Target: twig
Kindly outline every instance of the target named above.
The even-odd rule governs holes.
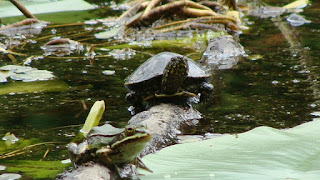
[[[0,52],[9,53],[7,54],[12,54],[20,56],[27,56],[27,54],[18,53],[8,50],[6,50],[0,47]]]
[[[183,29],[210,29],[214,31],[218,31],[219,29],[208,24],[196,23],[192,22],[190,23],[184,24],[177,26],[176,26],[169,28],[155,31],[155,33],[163,33],[167,32],[180,30]]]
[[[61,142],[44,142],[42,143],[38,143],[24,147],[20,149],[9,152],[2,155],[0,155],[0,159],[2,159],[18,155],[26,153],[24,151],[29,148],[31,148],[37,146],[51,144],[63,143]]]
[[[17,1],[19,0],[10,0],[10,2],[14,4],[27,18],[32,18],[37,19],[32,13],[31,15],[31,11],[30,13],[20,2]]]
[[[72,26],[83,25],[84,23],[85,22],[81,22],[77,23],[66,24],[52,25],[44,27],[45,28],[54,28],[59,27]]]
[[[214,12],[210,10],[211,11],[207,10],[202,10],[193,8],[185,7],[183,9],[182,7],[182,12],[186,15],[190,17],[190,16],[193,17],[211,16],[216,16],[218,15]]]
[[[148,5],[142,15],[141,18],[142,19],[146,18],[151,10],[152,9],[156,6],[162,1],[160,0],[152,0]]]
[[[219,19],[220,20],[227,20],[232,22],[235,23],[237,22],[236,19],[230,17],[219,15],[217,16],[206,16],[195,18],[190,18],[185,20],[177,21],[163,25],[152,28],[155,29],[160,29],[172,26],[189,22],[206,22],[217,23]],[[218,20],[215,22],[213,21]],[[225,24],[224,22],[223,24]]]
[[[150,2],[149,1],[145,1],[147,2],[139,3],[137,4],[132,7],[125,12],[118,18],[117,19],[116,21],[121,21],[129,17],[135,16],[134,15],[138,12],[143,9],[147,7]]]

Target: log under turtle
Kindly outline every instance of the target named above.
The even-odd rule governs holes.
[[[125,85],[131,92],[127,94],[126,99],[135,105],[140,103],[143,101],[148,101],[152,99],[167,98],[173,99],[171,98],[178,96],[184,96],[189,97],[198,95],[200,93],[210,92],[214,87],[206,81],[211,75],[205,71],[203,67],[191,59],[175,53],[167,52],[162,52],[148,59],[135,70],[125,81]]]

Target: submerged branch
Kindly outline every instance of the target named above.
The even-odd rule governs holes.
[[[3,159],[19,155],[24,154],[26,149],[27,149],[38,146],[43,145],[47,145],[52,144],[63,143],[61,142],[44,142],[42,143],[38,143],[24,147],[20,149],[9,152],[2,155],[0,155],[0,159]]]

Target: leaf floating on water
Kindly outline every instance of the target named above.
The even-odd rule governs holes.
[[[4,173],[0,175],[0,180],[11,180],[20,179],[22,176],[20,174],[14,173]]]
[[[283,7],[283,8],[290,9],[301,9],[305,7],[309,4],[309,0],[297,0],[284,6]]]
[[[70,164],[63,164],[59,161],[52,161],[26,160],[18,160],[14,159],[16,160],[6,160],[5,164],[9,167],[8,168],[7,172],[23,172],[23,179],[55,179],[55,178],[59,172],[60,173],[66,168],[70,166]],[[4,179],[7,180],[9,179]]]
[[[292,14],[286,19],[290,24],[292,26],[300,26],[306,23],[311,23],[311,21],[307,20],[303,17],[298,14],[294,14],[296,13]]]
[[[12,74],[8,71],[0,70],[0,83],[7,82],[7,78]]]
[[[62,160],[61,163],[63,164],[67,164],[71,163],[71,159],[64,159],[66,160]]]
[[[209,179],[214,174],[215,178],[220,180],[235,179],[267,179],[295,179],[320,179],[320,133],[319,129],[320,125],[320,120],[315,120],[286,130],[279,130],[269,127],[262,126],[251,130],[247,132],[238,134],[238,138],[232,135],[227,134],[216,138],[197,142],[175,145],[165,148],[154,154],[150,154],[142,158],[143,161],[147,167],[153,170],[153,174],[138,168],[140,173],[145,175],[139,177],[143,180],[148,180],[163,179],[164,176],[171,176],[172,179]]]
[[[113,58],[121,60],[125,60],[130,59],[135,55],[136,55],[136,51],[132,49],[128,48],[125,48],[121,49],[115,49],[109,52],[109,55],[113,56]]]
[[[316,116],[320,116],[320,112],[319,111],[315,111],[315,112],[310,113],[311,115]]]
[[[50,13],[66,11],[75,11],[93,9],[97,8],[94,5],[87,2],[83,0],[67,0],[51,1],[35,0],[31,2],[27,2],[23,3],[27,9],[31,11],[34,14],[46,13]],[[8,1],[0,1],[0,17],[20,16],[21,12],[14,6]]]
[[[29,37],[33,37],[33,35],[40,34],[44,26],[45,28],[47,24],[47,22],[41,21],[37,19],[29,18],[13,24],[5,26],[1,28],[0,29],[0,34],[6,35],[9,36],[13,36],[17,35],[23,37],[20,35],[24,35]]]
[[[28,72],[27,72],[23,74],[15,74],[11,76],[10,77],[14,80],[22,80],[24,82],[30,82],[40,80],[38,81],[43,81],[53,79],[55,77],[52,73],[52,72],[45,70],[36,70]]]
[[[103,32],[97,33],[95,35],[96,38],[99,39],[106,39],[117,36],[121,31],[123,28],[123,26],[118,26],[120,27],[115,27]]]
[[[41,47],[44,51],[44,55],[47,56],[51,55],[55,55],[59,57],[62,56],[69,55],[74,52],[79,52],[83,50],[84,49],[82,44],[76,41],[66,38],[54,37],[55,38],[51,38],[51,40],[42,46]]]
[[[26,82],[39,81],[37,80],[43,81],[52,79],[55,77],[52,72],[45,70],[38,70],[35,68],[30,67],[28,66],[8,65],[6,66],[0,67],[0,82],[7,82],[7,78],[9,77],[14,80]]]
[[[102,73],[106,75],[114,75],[115,73],[115,71],[111,70],[104,70]]]
[[[8,132],[6,134],[2,139],[3,140],[5,140],[7,145],[9,145],[13,144],[18,141],[20,140],[12,133]]]
[[[253,61],[262,59],[263,57],[263,55],[257,54],[251,54],[253,55],[248,55],[247,58],[248,59]]]
[[[9,71],[13,72],[14,73],[24,73],[29,71],[36,70],[36,68],[34,68],[27,66],[10,65],[9,65],[4,66],[0,67],[0,70]]]
[[[21,93],[30,93],[49,92],[56,92],[68,90],[69,88],[68,84],[62,81],[56,80],[50,80],[48,81],[44,81],[24,82],[12,82],[1,85],[0,91],[0,95],[8,94]]]

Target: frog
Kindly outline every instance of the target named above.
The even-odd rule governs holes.
[[[102,164],[110,168],[115,168],[118,172],[120,176],[121,166],[128,164],[137,165],[141,167],[150,171],[143,163],[138,156],[140,152],[144,149],[145,145],[148,143],[152,136],[144,126],[138,126],[128,125],[124,128],[117,128],[109,124],[105,124],[105,125],[93,128],[86,137],[83,142],[78,145],[74,142],[67,145],[71,160],[75,167],[79,166],[84,163],[91,161]]]

